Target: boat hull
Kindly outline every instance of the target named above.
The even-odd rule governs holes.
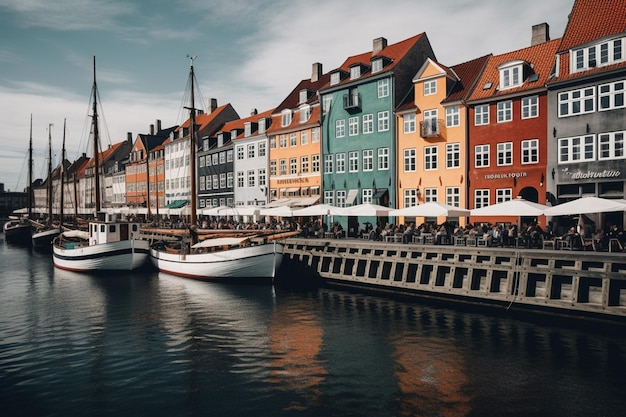
[[[150,247],[148,241],[139,239],[132,239],[115,242],[92,245],[68,244],[63,247],[57,245],[53,245],[53,260],[55,267],[67,270],[84,272],[89,271],[113,271],[118,270],[125,271],[129,271],[137,269],[147,264],[148,260]]]
[[[31,243],[31,227],[30,223],[12,220],[10,220],[4,224],[3,229],[4,237],[5,241],[9,243],[22,244],[26,245]]]
[[[37,249],[50,249],[54,238],[58,236],[61,232],[60,228],[53,228],[33,233],[32,238],[32,242],[33,246]]]
[[[273,279],[276,271],[282,262],[283,252],[283,244],[277,242],[234,248],[216,252],[192,254],[186,254],[170,253],[153,248],[150,252],[151,263],[160,271],[179,276],[203,280],[218,279]]]

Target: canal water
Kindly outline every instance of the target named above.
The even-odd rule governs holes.
[[[50,256],[0,242],[0,416],[7,416],[381,416],[551,416],[626,416],[626,335],[618,331],[556,326],[548,323],[526,321],[494,313],[469,312],[409,301],[323,288],[300,290],[268,285],[234,285],[194,281],[153,272],[103,275],[77,274],[54,269]]]

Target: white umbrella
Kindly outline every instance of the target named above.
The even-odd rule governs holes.
[[[238,206],[236,207],[224,207],[218,210],[218,216],[249,216],[258,215],[262,207],[254,206]]]
[[[549,207],[544,205],[528,201],[520,197],[500,203],[471,210],[470,213],[471,216],[513,216],[517,217],[530,216],[538,216],[544,214],[544,211]]]
[[[598,213],[605,212],[626,211],[626,203],[622,200],[615,200],[589,196],[591,197],[583,197],[561,204],[546,209],[544,214],[548,216],[573,215]]]
[[[295,210],[288,206],[277,206],[279,207],[266,208],[260,210],[260,215],[266,216],[285,217],[292,217]]]
[[[227,206],[214,206],[216,207],[206,208],[201,210],[201,212],[203,215],[212,216],[216,216],[219,214],[219,210],[221,209],[228,208]]]
[[[350,216],[387,216],[390,211],[394,210],[393,208],[369,203],[365,203],[353,206],[345,208],[343,215]]]
[[[327,204],[316,204],[302,209],[294,210],[293,215],[296,216],[311,216],[334,215],[343,215],[346,209],[334,206]]]
[[[427,202],[423,204],[390,211],[388,215],[399,217],[399,216],[420,217],[439,217],[443,216],[448,217],[465,217],[470,215],[470,210],[437,202]]]

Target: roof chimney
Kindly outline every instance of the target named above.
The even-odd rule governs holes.
[[[150,124],[150,135],[154,135],[154,128],[155,128],[154,124]]]
[[[130,143],[132,143],[132,132],[127,132],[127,141]]]
[[[322,64],[317,62],[312,64],[312,71],[311,82],[318,82],[323,74],[322,65]]]
[[[387,39],[383,37],[380,37],[373,40],[373,50],[372,54],[375,55],[387,47]]]
[[[214,112],[217,108],[218,107],[216,98],[211,98],[209,101],[209,107],[207,113],[210,114]]]
[[[156,131],[157,135],[162,129],[161,119],[160,121],[160,119],[156,119],[155,123],[156,127]]]
[[[251,111],[250,116],[254,116],[258,114],[258,110],[255,108],[254,107]]]
[[[542,23],[532,26],[532,31],[531,46],[533,46],[544,43],[550,40],[549,31],[549,27],[548,23]]]

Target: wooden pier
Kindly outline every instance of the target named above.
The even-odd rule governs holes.
[[[472,247],[374,242],[354,239],[313,239],[291,238],[286,241],[284,262],[293,272],[285,280],[298,280],[305,272],[334,285],[366,288],[370,290],[441,299],[448,301],[497,306],[508,309],[528,309],[571,317],[582,316],[626,323],[626,253],[616,253],[486,247]]]

